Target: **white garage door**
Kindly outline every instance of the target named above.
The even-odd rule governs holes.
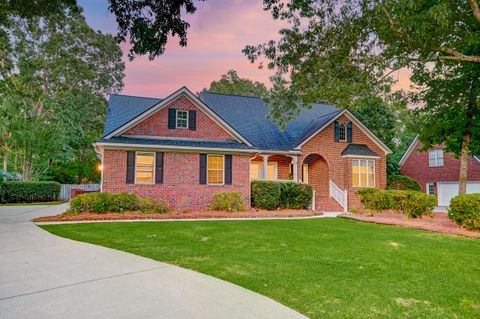
[[[437,186],[438,194],[438,206],[450,206],[450,200],[454,197],[458,195],[459,185],[458,183],[443,182],[439,182]],[[480,193],[480,182],[467,182],[467,194],[474,193]]]

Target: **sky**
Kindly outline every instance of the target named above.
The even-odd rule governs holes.
[[[124,59],[126,67],[123,94],[153,97],[165,97],[182,86],[187,86],[192,92],[197,92],[209,86],[210,82],[218,79],[230,69],[234,69],[238,72],[239,76],[262,82],[268,86],[268,78],[272,73],[266,68],[259,70],[257,64],[251,64],[241,51],[247,45],[256,45],[272,39],[279,39],[278,30],[282,27],[281,22],[273,20],[270,13],[263,10],[262,0],[210,0],[203,2],[197,2],[197,12],[186,17],[191,26],[188,30],[188,47],[179,47],[177,38],[171,38],[164,54],[150,61],[144,56],[138,56],[132,61],[128,60],[127,55],[130,45],[122,42],[121,46],[124,53]],[[109,13],[107,0],[79,0],[79,4],[84,10],[84,15],[92,28],[107,33],[116,34],[116,26],[115,17]],[[408,88],[409,84],[406,72],[397,73],[399,83],[398,87]]]
[[[188,16],[190,27],[188,31],[188,47],[179,47],[177,38],[172,38],[167,45],[165,54],[150,62],[146,56],[137,56],[131,63],[127,57],[129,44],[121,43],[126,67],[123,94],[156,97],[163,97],[185,85],[195,93],[210,85],[210,81],[217,80],[230,69],[235,69],[241,77],[268,83],[268,78],[271,74],[269,70],[258,70],[258,64],[251,64],[241,51],[247,45],[254,45],[265,42],[271,39],[278,39],[278,31],[281,26],[280,22],[274,21],[269,12],[263,11],[262,0],[210,0],[198,3],[197,12],[193,15]],[[116,24],[114,16],[108,12],[108,5],[106,0],[79,0],[79,4],[84,10],[84,15],[92,28],[108,33],[116,34]]]

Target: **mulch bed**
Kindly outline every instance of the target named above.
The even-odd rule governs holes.
[[[306,210],[286,210],[264,211],[257,211],[252,209],[250,210],[241,212],[209,211],[181,212],[175,211],[162,214],[151,214],[135,212],[115,213],[65,213],[60,215],[35,218],[34,222],[76,221],[98,221],[121,220],[127,220],[170,219],[201,219],[224,218],[267,218],[290,217],[306,217],[323,215],[321,212]]]
[[[411,219],[404,217],[402,213],[394,212],[382,212],[374,215],[363,213],[355,213],[341,216],[341,217],[360,221],[379,224],[394,225],[411,228],[455,235],[459,235],[469,237],[480,238],[480,233],[467,230],[459,226],[449,219],[447,213],[435,213],[431,216],[425,216],[422,218]]]

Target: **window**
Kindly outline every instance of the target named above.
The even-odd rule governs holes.
[[[263,162],[256,161],[252,161],[250,164],[250,178],[251,180],[260,179],[264,179],[263,176]],[[270,180],[277,180],[277,171],[278,169],[277,162],[268,162],[267,167],[267,179]]]
[[[426,191],[428,195],[435,195],[435,188],[434,183],[427,183],[426,186]]]
[[[375,187],[375,167],[374,160],[352,160],[352,183],[353,187]]]
[[[302,166],[303,172],[303,183],[308,184],[309,182],[309,169],[308,164],[303,164],[303,168]]]
[[[188,128],[188,111],[184,110],[177,110],[176,119],[176,128]]]
[[[340,124],[339,129],[339,141],[346,141],[347,139],[347,129],[346,124]]]
[[[155,153],[145,152],[136,152],[135,171],[135,184],[154,184],[154,173]]]
[[[223,184],[224,182],[224,156],[222,155],[208,155],[207,158],[207,183],[210,184]]]
[[[429,166],[432,167],[439,167],[444,166],[444,161],[443,154],[444,154],[442,149],[438,149],[436,150],[431,150],[429,153]]]

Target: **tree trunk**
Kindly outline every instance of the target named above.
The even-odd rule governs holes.
[[[6,174],[8,170],[8,144],[9,143],[5,142],[4,147],[4,152],[3,165],[3,169],[4,173],[3,178],[4,182],[6,179]]]
[[[30,180],[31,170],[31,155],[30,150],[27,145],[25,148],[23,167],[22,172],[24,181],[28,181]]]
[[[459,195],[466,194],[467,179],[468,167],[469,149],[470,137],[471,137],[470,133],[465,133],[463,138],[460,157],[460,167],[459,188]]]
[[[15,178],[16,181],[17,175],[17,171],[18,173],[17,169],[18,159],[18,149],[15,149],[14,163],[13,170]]]

